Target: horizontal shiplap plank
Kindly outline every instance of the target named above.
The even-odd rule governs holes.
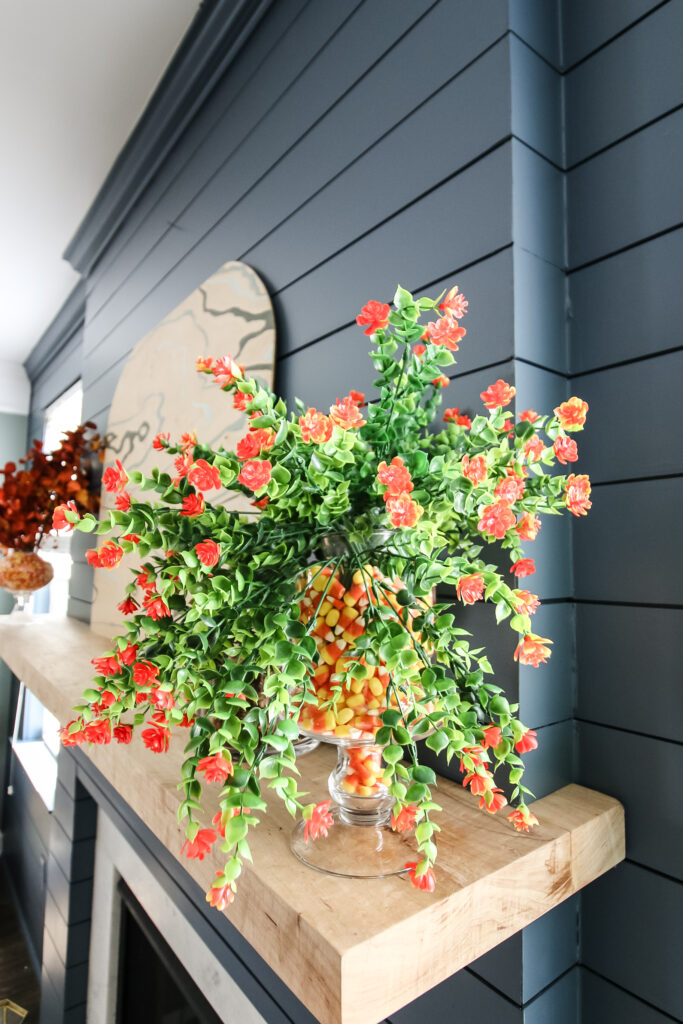
[[[623,603],[683,605],[683,578],[673,567],[673,560],[683,549],[683,522],[680,512],[683,502],[683,477],[619,484],[609,484],[594,489],[592,495],[593,506],[588,515],[575,524],[573,540],[574,550],[575,596],[581,600]]]
[[[64,349],[60,353],[58,359],[48,364],[44,371],[33,381],[31,395],[31,414],[38,416],[65,391],[81,377],[83,364],[83,331],[79,330]]]
[[[620,988],[595,974],[589,969],[581,968],[581,1005],[579,1021],[583,1024],[607,1024],[607,1022],[619,1022],[631,1024],[669,1024],[671,1017],[662,1013]]]
[[[547,663],[536,668],[528,666],[519,666],[519,690],[520,716],[525,723],[534,728],[573,717],[574,707],[575,683],[574,652],[574,605],[568,601],[548,604],[542,604],[532,618],[532,629],[536,634],[553,640],[552,654]],[[533,593],[533,577],[526,583]]]
[[[636,735],[612,728],[580,722],[578,726],[579,748],[579,782],[619,799],[624,805],[626,817],[626,856],[637,863],[683,880],[683,821],[679,810],[683,803],[683,744]],[[656,780],[665,780],[662,786],[652,784]],[[651,727],[646,720],[642,725]]]
[[[510,144],[506,144],[357,242],[302,279],[273,297],[276,315],[278,353],[282,355],[354,321],[361,305],[369,298],[391,299],[398,280],[406,287],[421,287],[423,282],[437,280],[457,268],[482,259],[510,243],[510,207],[509,198]],[[89,354],[84,371],[84,386],[88,389],[117,362],[123,360],[134,344],[230,255],[228,238],[222,236],[219,224],[196,249],[159,284],[94,353]],[[425,230],[425,224],[439,223],[446,213],[458,222],[458,231],[433,235]],[[109,399],[97,399],[97,408],[105,407]]]
[[[678,111],[646,128],[569,172],[567,178],[569,251],[569,267],[574,268],[606,256],[615,251],[667,230],[683,221],[683,190],[680,186],[680,167],[683,156],[683,111]]]
[[[683,62],[681,58],[681,41],[683,37],[683,3],[673,2],[664,6],[569,73],[565,79],[567,122],[567,164],[571,166],[674,108],[683,100]]]
[[[562,30],[563,64],[568,67],[581,60],[631,25],[648,12],[659,5],[660,0],[618,0],[618,2],[589,0],[572,0],[561,4],[562,12]],[[678,0],[671,0],[671,4],[676,4]]]
[[[683,918],[683,885],[632,863],[624,862],[588,886],[582,893],[583,948],[582,963],[606,978],[678,1020],[683,1019],[683,976],[679,967],[683,961],[683,942],[679,923]]]
[[[663,739],[680,740],[683,736],[683,703],[680,699],[680,668],[683,663],[683,610],[674,609],[580,604],[576,608],[578,676],[578,716],[588,721],[633,731],[642,730],[654,713],[653,726]]]
[[[379,0],[361,6],[313,61],[293,87],[267,115],[233,155],[174,220],[179,230],[168,233],[155,247],[151,258],[140,261],[131,280],[115,293],[95,319],[89,318],[88,332],[105,338],[130,307],[148,292],[157,273],[166,273],[219,222],[235,253],[240,255],[375,141],[385,131],[423,101],[478,52],[475,40],[465,36],[454,52],[452,28],[462,31],[462,15],[470,20],[483,48],[495,39],[496,17],[488,24],[471,0],[456,12],[449,4],[437,4],[411,29],[429,5],[428,0],[397,5],[391,0]],[[381,191],[381,180],[374,176],[372,193]],[[368,108],[381,111],[381,118],[367,117]],[[434,49],[443,48],[443,61]],[[390,166],[382,169],[383,174],[390,173]]]
[[[273,220],[270,197],[265,190],[271,190],[280,208],[277,218],[298,203],[303,205],[261,241],[245,250],[244,260],[259,266],[275,291],[282,288],[451,175],[510,134],[509,67],[507,40],[503,40],[437,93],[316,194],[322,161],[330,161],[335,148],[343,150],[356,132],[345,127],[353,121],[353,112],[344,112],[342,103],[316,132],[312,132],[263,181],[230,217],[237,246],[241,249],[261,222],[258,238]],[[476,94],[491,114],[481,119],[478,108],[468,104],[465,98]],[[448,124],[448,130],[435,145],[435,126]],[[329,119],[333,121],[327,138],[318,138]],[[340,155],[336,163],[342,164],[345,157]]]
[[[603,366],[680,346],[682,341],[681,328],[683,321],[683,290],[679,287],[680,269],[683,264],[683,229],[678,229],[583,269],[569,276],[571,308],[570,330],[572,371],[576,374]],[[630,301],[624,301],[624,296],[632,296],[636,302],[635,309]]]
[[[683,349],[679,351],[576,377],[572,380],[572,392],[589,403],[587,427],[578,440],[580,455],[580,472],[587,472],[595,483],[683,473],[683,457],[679,440],[680,424],[679,402],[681,382],[683,378]],[[641,418],[625,415],[626,409],[647,409],[645,425]]]
[[[124,226],[88,277],[88,316],[94,315],[144,255],[153,246],[202,187],[239,148],[252,131],[289,90],[338,29],[360,4],[355,0],[346,0],[321,10],[306,0],[285,0],[275,5],[259,25],[219,86],[191,124],[153,184],[130,213]]]

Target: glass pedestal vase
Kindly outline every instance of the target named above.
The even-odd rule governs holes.
[[[415,861],[416,853],[412,835],[397,833],[390,828],[393,799],[384,783],[381,748],[375,744],[340,740],[321,735],[321,740],[336,744],[338,752],[337,764],[329,777],[328,788],[332,799],[329,810],[333,820],[327,835],[314,839],[307,837],[306,821],[298,822],[290,842],[293,852],[305,864],[320,871],[341,876],[361,878],[380,878],[406,872],[406,862]]]
[[[40,557],[37,552],[8,549],[0,558],[0,587],[13,595],[15,602],[13,613],[26,613],[28,603],[33,593],[47,585],[53,579],[54,571],[52,565]]]

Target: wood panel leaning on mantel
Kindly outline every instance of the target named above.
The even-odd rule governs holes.
[[[439,802],[443,805],[436,893],[429,895],[414,890],[405,877],[364,881],[332,877],[307,869],[292,856],[288,847],[292,823],[282,804],[274,797],[252,840],[254,865],[246,868],[240,880],[238,897],[228,913],[232,923],[322,1024],[374,1024],[414,999],[561,902],[624,858],[623,807],[614,799],[572,784],[536,802],[533,808],[541,823],[531,835],[516,834],[504,817],[488,817],[478,810],[476,799],[448,780],[439,780]],[[0,656],[51,712],[65,722],[91,675],[90,659],[101,653],[102,640],[76,620],[45,618],[41,621],[0,620]],[[178,859],[183,836],[176,820],[182,748],[177,736],[166,756],[150,754],[136,736],[130,748],[94,747],[85,753],[156,836]],[[334,752],[324,746],[301,761],[304,785],[314,799],[323,799]],[[221,861],[220,852],[202,862],[182,860],[182,867],[203,887],[208,887]],[[406,935],[419,936],[419,943],[406,942]]]

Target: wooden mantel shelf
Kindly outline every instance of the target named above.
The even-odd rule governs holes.
[[[227,913],[232,923],[322,1024],[375,1024],[526,926],[624,859],[624,812],[617,800],[572,784],[534,803],[540,825],[529,835],[516,833],[503,815],[487,816],[478,809],[476,799],[452,782],[439,779],[438,800],[443,807],[435,894],[417,892],[404,875],[382,880],[352,880],[320,874],[296,861],[288,846],[293,823],[276,796],[250,840],[255,860],[240,877],[238,897]],[[63,722],[71,718],[71,708],[91,679],[90,659],[104,652],[106,641],[75,620],[43,617],[23,622],[14,616],[0,616],[0,656],[47,708]],[[200,862],[180,859],[181,831],[176,819],[183,740],[176,736],[166,756],[148,752],[137,737],[129,747],[94,747],[85,753],[137,814],[202,887],[207,888],[221,864],[221,852]],[[300,761],[304,787],[314,800],[324,799],[334,752],[324,746]]]

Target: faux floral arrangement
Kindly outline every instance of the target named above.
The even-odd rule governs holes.
[[[64,505],[74,513],[98,510],[99,496],[90,492],[86,462],[88,453],[100,442],[97,435],[87,437],[88,432],[96,426],[89,422],[65,434],[59,446],[53,452],[44,452],[42,442],[35,441],[26,456],[20,460],[20,467],[9,461],[0,472],[4,478],[0,493],[0,546],[19,551],[35,551],[52,527],[54,513],[58,506]],[[57,530],[67,524],[60,514],[55,523]]]
[[[394,829],[414,831],[420,859],[406,866],[414,886],[432,891],[437,853],[433,770],[420,762],[416,741],[459,761],[465,781],[484,811],[495,813],[508,802],[493,773],[505,769],[511,786],[509,819],[518,831],[537,823],[526,803],[521,754],[537,746],[535,733],[523,725],[495,682],[485,652],[471,646],[450,604],[430,604],[434,586],[452,587],[459,603],[493,602],[498,622],[507,619],[520,638],[514,656],[521,664],[538,666],[549,658],[551,641],[534,633],[530,622],[539,598],[516,584],[535,571],[521,544],[536,538],[543,513],[584,515],[591,504],[589,477],[555,471],[579,457],[572,433],[583,427],[588,405],[574,396],[548,416],[525,410],[515,423],[507,412],[516,389],[499,379],[480,395],[486,411],[473,417],[447,408],[441,432],[430,429],[449,381],[444,373],[466,332],[460,322],[469,305],[457,287],[437,299],[415,298],[399,286],[392,305],[369,301],[357,319],[371,340],[380,393],[372,403],[353,391],[325,413],[298,403],[294,413],[229,358],[199,359],[197,369],[213,379],[249,417],[248,430],[233,452],[209,447],[191,435],[172,445],[169,435],[156,436],[153,447],[175,460],[173,472],[128,473],[119,462],[105,471],[104,484],[118,496],[106,522],[62,506],[54,522],[116,536],[87,554],[95,567],[114,568],[129,550],[143,559],[119,606],[129,625],[94,665],[98,675],[62,736],[64,744],[130,742],[137,727],[147,748],[160,754],[184,732],[185,753],[179,821],[186,820],[185,854],[200,859],[219,841],[227,859],[206,898],[221,910],[231,902],[244,857],[250,859],[248,835],[266,809],[262,788],[274,789],[292,815],[303,813],[307,841],[326,835],[332,824],[328,801],[304,805],[297,783],[294,747],[299,725],[340,736],[370,736],[382,750],[381,784],[392,797]],[[243,516],[207,499],[221,488],[251,498],[257,512]],[[326,537],[345,536],[346,555],[318,555]],[[203,784],[218,785],[208,813],[200,805]],[[152,501],[130,496],[129,483],[152,493]],[[496,565],[503,551],[510,560],[507,569]]]

